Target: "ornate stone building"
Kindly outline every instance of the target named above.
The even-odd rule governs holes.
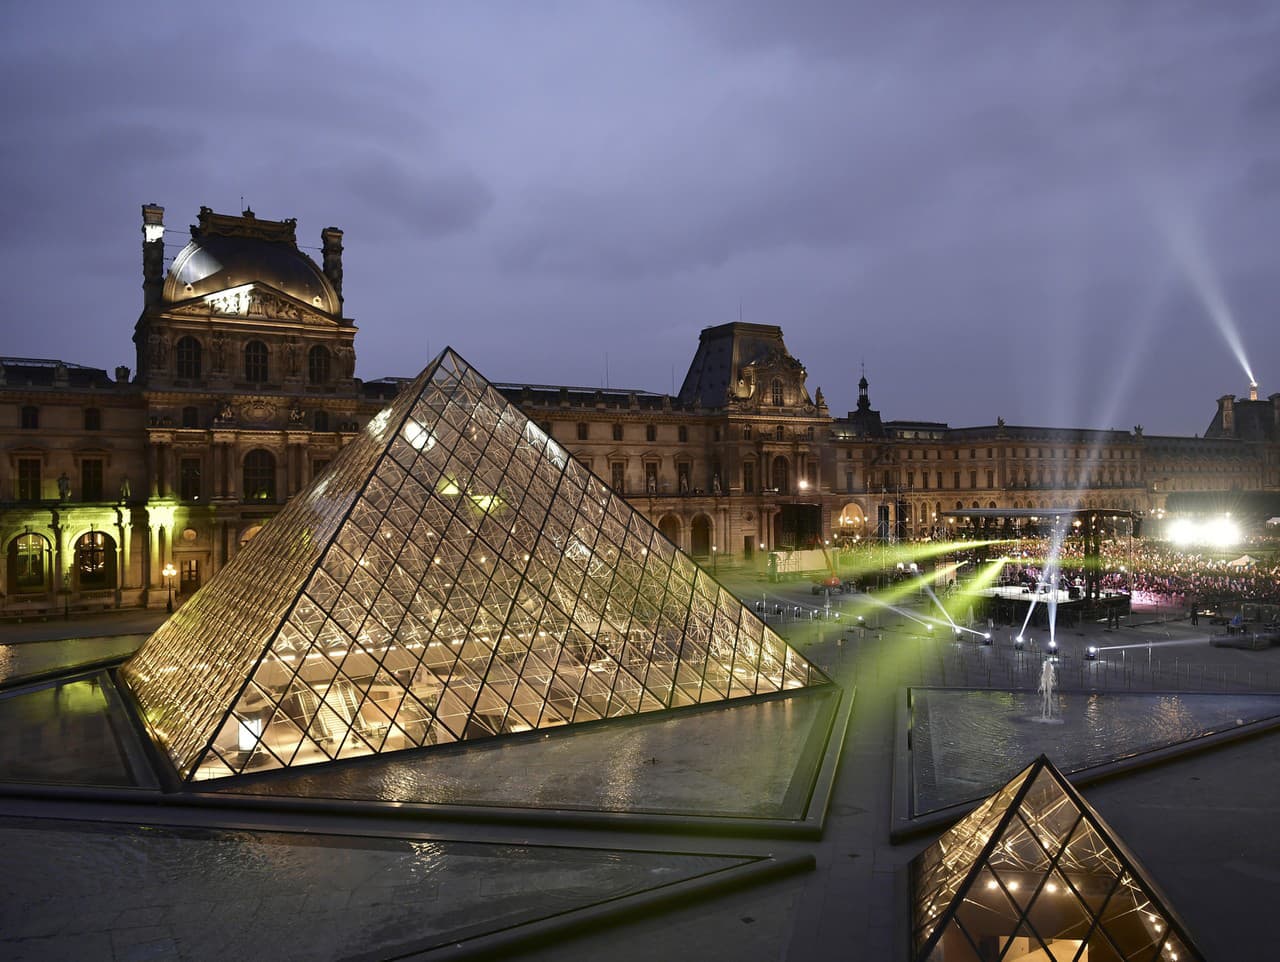
[[[218,570],[397,393],[400,377],[363,382],[354,377],[356,325],[343,312],[341,230],[321,230],[321,264],[298,248],[295,223],[201,211],[188,240],[166,266],[164,208],[143,206],[143,310],[134,328],[136,370],[105,371],[56,360],[0,357],[0,616],[13,617],[101,607],[164,606],[171,588],[181,599]],[[678,545],[713,564],[756,559],[759,553],[854,538],[925,538],[946,534],[945,513],[970,507],[1026,508],[1072,506],[1125,509],[1159,519],[1181,496],[1280,491],[1280,397],[1223,398],[1204,438],[1153,437],[1133,432],[1008,426],[953,428],[944,423],[882,420],[861,377],[856,411],[834,418],[776,326],[734,323],[705,328],[678,395],[517,383],[499,387]]]

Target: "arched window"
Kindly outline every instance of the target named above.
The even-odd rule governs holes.
[[[10,543],[8,564],[9,576],[9,593],[14,594],[42,593],[48,590],[51,556],[48,541],[40,535],[27,533],[19,536]]]
[[[175,350],[176,356],[176,374],[177,378],[194,379],[201,377],[202,349],[199,341],[191,336],[184,336],[177,341]]]
[[[251,341],[244,349],[244,376],[246,381],[260,383],[268,380],[268,353],[266,345],[260,341]]]
[[[275,477],[276,473],[276,464],[274,456],[266,450],[256,449],[246,454],[243,465],[243,496],[246,501],[265,501],[274,502],[276,497]]]
[[[310,384],[315,385],[327,384],[331,377],[331,367],[330,354],[325,347],[317,345],[311,348],[308,354],[308,379]]]
[[[326,432],[330,430],[329,423],[329,417],[328,412],[321,410],[317,410],[314,414],[313,418],[314,424],[314,430],[318,432]]]
[[[84,430],[89,431],[96,431],[101,430],[102,419],[100,409],[94,407],[84,408]]]
[[[181,424],[183,428],[199,428],[199,412],[197,407],[189,405],[182,408]]]
[[[81,536],[75,544],[75,563],[78,586],[81,591],[106,589],[114,586],[115,558],[114,541],[102,532],[92,531]]]
[[[774,378],[771,383],[771,403],[775,406],[780,406],[784,403],[783,386],[783,381],[779,378]]]

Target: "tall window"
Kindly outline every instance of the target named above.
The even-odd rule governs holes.
[[[197,406],[183,406],[181,420],[182,427],[190,429],[199,427],[199,414]]]
[[[94,531],[84,534],[77,542],[75,548],[75,557],[80,590],[91,590],[111,587],[109,573],[108,538],[101,532]]]
[[[619,441],[623,440],[623,427],[619,422],[612,425],[612,439],[615,441]]]
[[[176,374],[177,378],[194,379],[200,378],[202,373],[202,351],[200,343],[197,339],[191,336],[184,336],[178,340],[175,348],[176,362]]]
[[[185,596],[200,588],[200,574],[199,561],[195,559],[185,559],[180,562],[179,593]]]
[[[201,495],[201,462],[199,458],[185,457],[181,459],[179,470],[179,496],[181,500],[191,502],[199,500]]]
[[[39,535],[28,533],[17,537],[10,545],[10,579],[12,593],[34,593],[46,590],[47,580],[47,573],[50,557],[47,541]]]
[[[101,430],[102,419],[100,409],[94,407],[84,408],[84,431],[96,431]]]
[[[318,410],[314,413],[313,420],[313,429],[318,432],[326,432],[330,430],[329,416],[327,411],[322,410]]]
[[[94,458],[86,458],[81,461],[81,501],[101,501],[103,497],[103,460]]]
[[[41,499],[41,461],[37,458],[20,458],[17,462],[17,498],[21,501],[36,501]]]
[[[680,425],[678,428],[678,442],[684,443],[688,441],[688,429],[686,425]]]
[[[774,378],[771,383],[771,403],[775,406],[781,406],[784,400],[783,391],[783,381],[779,378]]]
[[[246,501],[275,501],[276,496],[275,477],[275,458],[266,450],[258,449],[248,453],[245,457],[243,468],[243,496]]]
[[[621,494],[625,492],[625,465],[621,462],[613,462],[611,465],[611,485],[614,491]]]
[[[577,439],[581,441],[588,440],[589,434],[589,425],[585,422],[577,422]]]
[[[39,411],[38,407],[31,405],[22,406],[20,418],[20,424],[22,429],[35,430],[39,428]]]
[[[252,341],[244,348],[244,375],[246,381],[260,383],[268,380],[268,353],[266,345],[260,341]]]
[[[784,428],[781,424],[775,427],[775,439],[778,441],[784,441]]]
[[[646,462],[644,466],[645,470],[646,488],[647,493],[652,494],[657,493],[658,483],[658,464],[654,462]]]
[[[331,367],[330,354],[325,347],[317,345],[311,348],[308,354],[308,379],[310,384],[315,385],[327,384],[331,377]]]
[[[754,493],[755,487],[755,464],[752,462],[745,462],[742,469],[743,473],[743,491],[747,494]]]
[[[646,442],[652,442],[656,441],[656,425],[648,424],[645,429],[646,433]]]

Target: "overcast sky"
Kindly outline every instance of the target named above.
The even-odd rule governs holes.
[[[325,225],[345,230],[345,308],[358,324],[358,376],[412,375],[448,343],[492,380],[678,390],[703,327],[737,319],[778,325],[837,415],[853,407],[862,362],[884,418],[1130,428],[1140,422],[1148,433],[1202,433],[1223,393],[1245,394],[1249,381],[1220,324],[1233,324],[1264,397],[1279,390],[1280,4],[1223,2],[964,2],[888,4],[659,0],[640,2],[139,4],[93,2],[7,3],[0,12],[4,100],[0,163],[7,205],[0,223],[2,355],[52,357],[103,368],[134,363],[131,329],[142,306],[140,204],[165,206],[169,258],[180,250],[201,204],[233,214],[243,202],[263,218],[297,217],[300,243],[315,248]]]

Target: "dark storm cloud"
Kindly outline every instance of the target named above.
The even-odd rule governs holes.
[[[331,173],[336,183],[371,213],[396,226],[399,230],[424,238],[437,238],[473,228],[494,203],[492,190],[470,171],[449,171],[423,172],[387,156],[371,156],[353,160]]]
[[[500,378],[669,389],[683,375],[700,327],[736,318],[783,325],[789,344],[838,412],[853,405],[859,360],[866,359],[875,403],[887,417],[946,417],[954,423],[1078,423],[1202,431],[1216,395],[1242,387],[1237,365],[1195,292],[1173,234],[1191,234],[1260,368],[1280,353],[1280,335],[1270,321],[1280,290],[1271,262],[1280,196],[1278,16],[1270,4],[919,3],[895,12],[860,3],[672,2],[661,4],[368,5],[227,3],[177,12],[168,5],[10,5],[0,12],[0,81],[10,93],[0,131],[0,170],[17,202],[0,233],[0,253],[11,275],[36,282],[0,287],[0,312],[82,325],[74,361],[107,366],[120,362],[139,303],[138,204],[165,204],[172,257],[200,205],[299,219],[299,239],[310,248],[328,223],[346,230],[346,306],[361,324],[359,374],[411,374],[425,358],[406,359],[401,318],[436,349],[448,341]],[[36,325],[9,353],[57,354],[69,340]],[[1170,371],[1189,385],[1170,392]]]

